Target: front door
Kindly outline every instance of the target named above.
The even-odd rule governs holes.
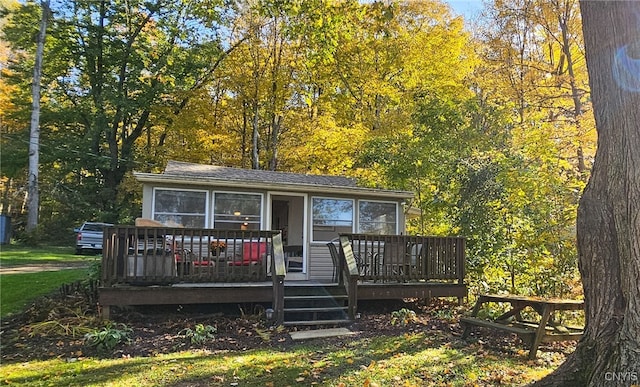
[[[271,213],[271,230],[282,230],[284,250],[285,252],[285,262],[287,270],[286,280],[307,280],[307,268],[308,246],[306,243],[306,206],[307,200],[305,194],[275,193],[270,193]]]

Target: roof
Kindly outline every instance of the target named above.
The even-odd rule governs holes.
[[[303,184],[344,187],[357,187],[355,179],[339,176],[315,175],[301,174],[271,171],[225,167],[220,166],[196,164],[174,161],[169,161],[163,174],[168,175],[185,175],[206,177],[218,179],[248,182],[294,184]]]
[[[137,179],[144,183],[167,183],[209,186],[254,188],[298,192],[320,192],[350,194],[366,194],[384,197],[409,198],[413,197],[413,193],[408,191],[399,191],[367,188],[358,186],[355,179],[341,176],[317,175],[270,171],[225,167],[213,165],[196,164],[169,160],[163,174],[134,173]]]

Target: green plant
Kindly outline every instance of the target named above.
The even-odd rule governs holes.
[[[477,316],[479,318],[495,320],[499,316],[503,314],[508,310],[506,306],[501,303],[493,304],[489,306],[484,306],[478,311]]]
[[[188,328],[183,329],[179,334],[189,339],[192,344],[201,344],[210,339],[214,338],[214,334],[217,332],[217,328],[213,326],[209,325],[197,324],[194,329]]]
[[[100,281],[101,277],[102,262],[101,259],[94,259],[90,264],[88,268],[88,271],[87,282],[95,281],[96,282]]]
[[[403,308],[399,310],[392,312],[391,317],[392,315],[391,322],[392,325],[399,324],[402,326],[404,326],[410,323],[417,321],[417,317],[415,312],[407,308]]]
[[[450,309],[439,309],[432,312],[432,315],[437,318],[441,320],[447,321],[451,321],[455,320],[454,311]]]
[[[85,342],[90,346],[95,347],[99,350],[112,350],[117,345],[124,342],[127,343],[131,341],[130,337],[133,331],[124,323],[115,324],[108,323],[104,328],[85,334]]]

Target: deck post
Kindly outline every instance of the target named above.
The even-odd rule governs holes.
[[[340,239],[341,252],[340,256],[342,261],[344,261],[344,267],[347,269],[343,272],[347,279],[345,283],[348,296],[348,315],[351,320],[355,319],[357,308],[357,301],[358,297],[357,293],[358,289],[358,285],[359,273],[356,261],[351,246],[351,242],[348,236],[341,234]]]
[[[466,238],[460,238],[457,243],[458,245],[456,249],[456,269],[458,273],[458,284],[462,285],[464,282],[466,273],[465,272],[465,260],[466,242]],[[463,304],[463,297],[458,297],[458,304],[461,305]]]
[[[286,268],[285,264],[282,237],[281,233],[277,233],[272,236],[272,241],[273,251],[271,263],[271,269],[273,284],[273,307],[275,314],[276,325],[281,325],[284,320],[284,281],[286,273]]]
[[[100,312],[99,314],[102,319],[109,320],[110,316],[110,306],[108,305],[104,305],[100,307]]]

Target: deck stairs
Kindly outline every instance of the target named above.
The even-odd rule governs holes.
[[[284,320],[283,324],[286,326],[306,326],[311,327],[342,326],[350,324],[352,321],[348,316],[348,296],[344,288],[335,284],[302,284],[292,285],[288,284],[285,286],[284,301]]]

